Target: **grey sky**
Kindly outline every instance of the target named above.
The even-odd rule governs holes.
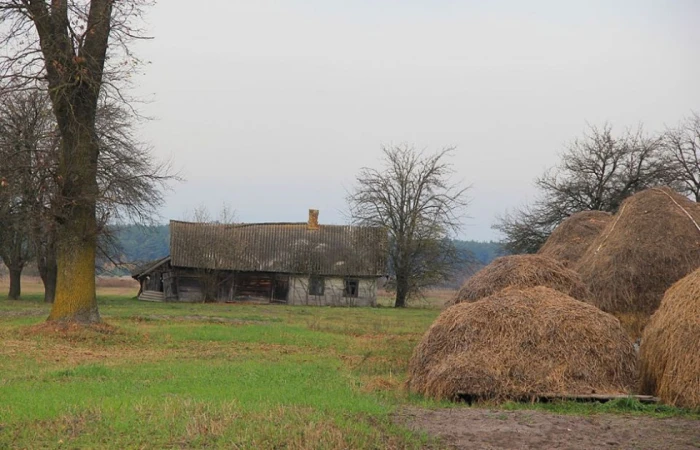
[[[216,212],[224,202],[236,209],[239,221],[304,221],[308,207],[321,209],[321,223],[342,223],[346,191],[361,166],[378,166],[380,144],[408,142],[432,151],[450,145],[458,146],[453,160],[458,177],[473,185],[469,215],[461,237],[482,240],[499,237],[489,228],[495,216],[534,197],[533,179],[556,160],[564,145],[582,133],[587,123],[600,124],[607,120],[618,129],[643,123],[648,131],[660,130],[700,107],[700,1],[466,1],[368,0],[206,1],[166,0],[152,8],[147,29],[156,39],[138,44],[138,54],[151,62],[137,81],[138,93],[154,100],[143,111],[157,119],[143,126],[143,135],[163,158],[171,156],[188,181],[176,186],[162,211],[164,218],[182,218],[185,212],[202,203]]]

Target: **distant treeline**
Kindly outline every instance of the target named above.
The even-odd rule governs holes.
[[[140,263],[155,260],[169,255],[169,225],[148,226],[136,225],[128,225],[126,226],[120,226],[116,229],[115,234],[117,247],[120,251],[119,260],[126,263]]]
[[[459,251],[468,259],[473,259],[482,265],[487,265],[494,259],[505,254],[500,242],[488,241],[488,242],[468,240],[468,241],[455,240],[454,243],[458,251]]]
[[[169,255],[169,225],[148,226],[132,225],[118,227],[115,232],[118,247],[120,251],[120,261],[127,263],[139,263],[158,259]],[[457,240],[455,244],[459,252],[468,260],[480,265],[485,265],[502,254],[502,248],[498,242],[463,241]]]

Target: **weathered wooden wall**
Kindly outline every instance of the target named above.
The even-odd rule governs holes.
[[[205,292],[209,291],[209,297],[217,301],[232,301],[238,299],[261,299],[286,303],[289,286],[289,276],[284,274],[260,273],[235,273],[231,271],[207,271],[183,268],[176,268],[172,272],[168,272],[163,280],[163,288],[166,300],[171,301],[194,302],[204,301],[206,297]]]
[[[142,281],[146,290],[163,292],[164,301],[201,302],[206,298],[205,291],[209,291],[211,297],[217,301],[231,301],[249,299],[255,299],[297,305],[370,306],[376,305],[377,278],[358,278],[358,297],[346,297],[344,277],[324,277],[325,288],[323,295],[309,295],[309,276],[253,272],[237,273],[229,271],[206,271],[191,269],[165,267],[161,270],[152,272],[147,280]]]
[[[178,299],[177,294],[176,279],[172,270],[169,270],[163,273],[163,289],[165,301],[177,301]]]
[[[179,301],[190,302],[200,302],[204,300],[204,295],[203,282],[198,276],[192,275],[176,274],[176,281],[177,297]]]

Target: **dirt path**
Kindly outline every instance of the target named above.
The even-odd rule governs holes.
[[[487,450],[500,449],[569,449],[573,450],[592,449],[655,449],[671,450],[700,449],[700,421],[674,418],[666,419],[610,415],[577,416],[559,415],[534,411],[505,411],[471,408],[428,410],[417,408],[407,408],[397,414],[396,421],[414,430],[419,430],[440,438],[441,442],[450,448]]]

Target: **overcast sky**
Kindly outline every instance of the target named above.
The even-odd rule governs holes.
[[[188,211],[203,203],[215,214],[225,202],[236,210],[238,221],[305,221],[309,207],[320,209],[320,223],[344,223],[345,196],[361,166],[379,166],[381,144],[409,143],[432,152],[446,146],[457,146],[453,161],[457,177],[472,185],[469,213],[461,238],[483,240],[499,238],[490,227],[498,214],[534,198],[533,179],[554,163],[566,144],[584,132],[586,125],[610,122],[617,131],[641,123],[650,131],[659,131],[700,108],[700,2],[694,0],[660,1],[587,1],[309,0],[211,0],[204,2],[169,0],[158,3],[148,15],[148,30],[156,39],[138,44],[138,55],[151,62],[137,80],[137,94],[153,100],[141,110],[156,119],[143,126],[142,133],[160,158],[171,157],[187,181],[175,185],[162,210],[163,219],[182,219]]]

